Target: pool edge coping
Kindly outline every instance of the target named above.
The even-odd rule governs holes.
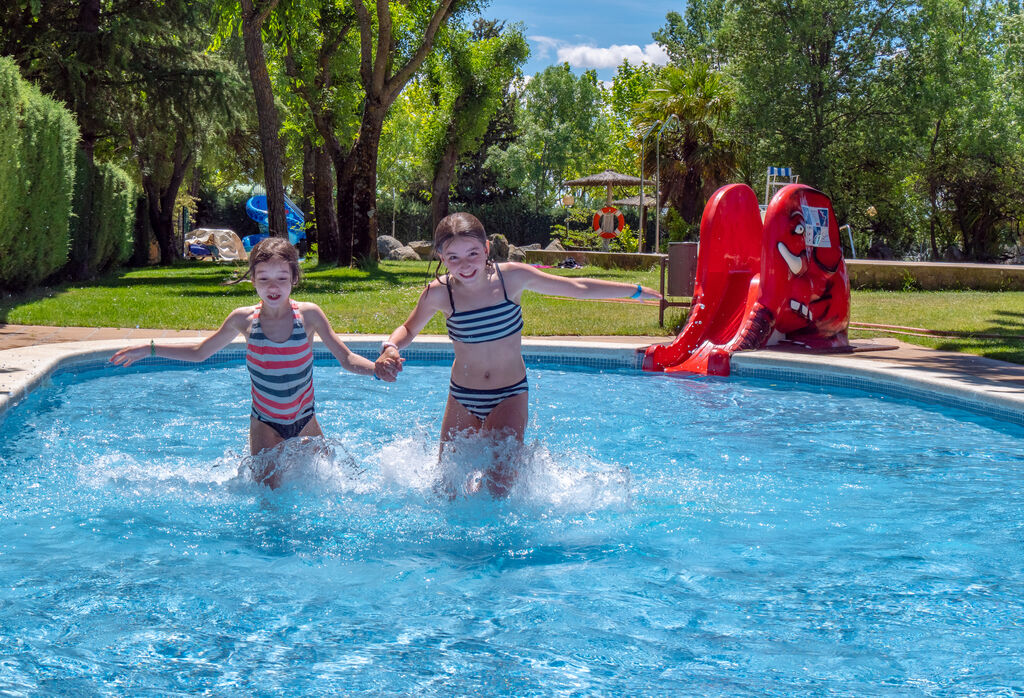
[[[933,368],[923,369],[883,359],[868,360],[844,354],[814,355],[765,349],[734,354],[731,361],[732,375],[739,378],[761,378],[821,386],[848,387],[957,407],[1024,426],[1024,391],[996,381]],[[20,402],[53,374],[77,364],[105,362],[113,352],[127,345],[147,342],[148,338],[133,338],[131,342],[118,339],[94,340],[34,345],[0,351],[0,416]],[[610,362],[624,368],[639,367],[641,349],[647,344],[607,341],[568,341],[563,338],[523,337],[525,356],[588,365]],[[445,336],[419,336],[406,351],[426,355],[451,353],[451,341]],[[364,354],[375,354],[385,335],[339,335],[349,347]],[[244,351],[244,339],[239,337],[217,354]],[[196,337],[162,338],[158,341],[168,344],[192,344]],[[181,362],[159,360],[165,364],[177,364]],[[318,339],[317,351],[325,351]]]

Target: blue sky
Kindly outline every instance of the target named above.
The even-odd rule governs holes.
[[[654,43],[651,34],[665,25],[665,14],[672,10],[683,14],[685,3],[681,1],[650,0],[646,2],[630,0],[492,0],[482,13],[485,17],[523,23],[526,28],[525,34],[530,43],[531,55],[523,70],[525,74],[532,75],[550,65],[568,61],[576,73],[595,68],[601,80],[611,80],[623,57],[628,57],[633,63],[645,58],[648,62],[662,64],[667,60]]]

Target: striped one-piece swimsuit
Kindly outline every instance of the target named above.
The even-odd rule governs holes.
[[[509,299],[499,267],[496,263],[494,267],[502,287],[504,301],[485,308],[456,312],[451,287],[447,285],[452,313],[447,319],[448,336],[454,341],[466,343],[480,343],[498,340],[522,331],[523,325],[521,306]],[[492,389],[476,389],[464,387],[450,381],[450,395],[469,412],[483,422],[494,408],[506,399],[528,391],[527,380],[525,376],[521,381],[509,386]]]
[[[282,342],[275,342],[267,338],[262,329],[260,321],[261,303],[256,307],[247,344],[246,363],[251,377],[253,416],[275,427],[284,438],[288,438],[288,427],[300,423],[304,426],[314,414],[315,406],[312,378],[313,360],[312,344],[305,330],[300,310],[295,302],[291,302],[293,321],[291,337]]]

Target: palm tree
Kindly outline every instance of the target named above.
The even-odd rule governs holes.
[[[658,118],[665,122],[673,113],[679,121],[663,133],[660,149],[661,157],[661,191],[660,206],[670,203],[687,223],[699,222],[705,202],[716,189],[729,181],[736,171],[737,157],[735,143],[721,138],[717,132],[733,108],[734,98],[722,75],[704,63],[696,62],[685,68],[669,66],[662,69],[655,84],[640,107],[643,117],[637,132],[644,133]],[[655,149],[648,149],[643,165],[645,174],[653,174],[656,168]]]

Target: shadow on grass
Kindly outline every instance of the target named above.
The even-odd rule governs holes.
[[[95,289],[109,291],[116,296],[118,291],[128,289],[142,289],[143,293],[151,292],[156,296],[171,296],[175,298],[224,298],[239,299],[239,306],[249,302],[255,296],[252,284],[246,281],[235,284],[227,283],[242,276],[246,269],[245,265],[187,262],[169,267],[125,268],[86,282],[62,282],[0,297],[0,322],[7,323],[12,310],[50,298],[54,298],[79,289]],[[368,271],[325,265],[305,268],[302,282],[295,291],[299,298],[305,293],[329,294],[343,292],[353,293],[378,291],[386,287],[423,287],[428,281],[427,263],[406,263],[399,267],[381,265]]]

